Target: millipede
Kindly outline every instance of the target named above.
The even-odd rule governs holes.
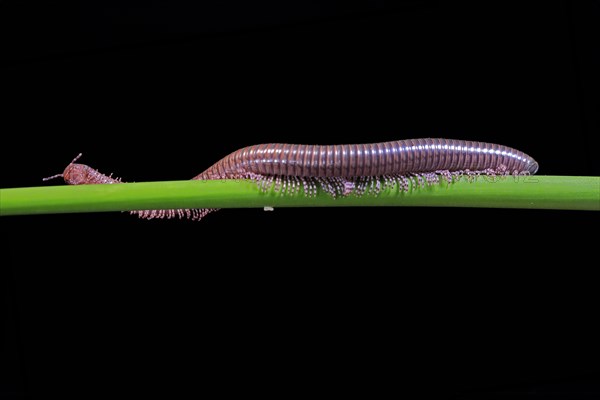
[[[236,179],[249,179],[256,182],[260,190],[265,191],[272,187],[283,194],[297,193],[302,190],[306,196],[315,196],[319,188],[334,197],[353,195],[361,196],[366,193],[378,194],[382,190],[397,185],[398,190],[409,191],[411,186],[431,185],[445,179],[450,183],[455,177],[485,175],[491,176],[512,174],[517,175],[536,174],[539,164],[525,153],[507,146],[483,142],[435,138],[422,138],[363,144],[317,145],[270,143],[248,146],[232,152],[192,179],[197,180]],[[119,184],[122,180],[105,175],[90,167],[75,162],[81,157],[80,153],[65,169],[63,173],[43,179],[47,180],[62,177],[67,184]],[[130,211],[144,219],[163,218],[184,218],[198,220],[219,209],[169,209]]]

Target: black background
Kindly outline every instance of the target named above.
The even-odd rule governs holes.
[[[335,393],[346,391],[440,392],[459,397],[484,393],[598,392],[597,323],[597,215],[586,212],[523,210],[395,208],[337,209],[224,210],[196,223],[185,221],[142,221],[121,213],[3,217],[1,278],[5,328],[2,393],[7,396],[84,395],[95,392],[181,396],[220,393]],[[60,172],[79,151],[84,163],[129,181],[187,180],[238,147],[264,142],[331,143],[373,142],[420,137],[443,137],[501,143],[531,154],[540,164],[540,175],[598,175],[598,48],[596,40],[599,2],[285,1],[250,2],[114,1],[50,4],[0,2],[2,58],[2,188],[43,185],[40,178]]]

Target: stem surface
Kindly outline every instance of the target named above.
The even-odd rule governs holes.
[[[430,186],[412,188],[407,192],[402,192],[395,186],[376,195],[366,194],[361,197],[351,195],[335,199],[320,190],[316,197],[305,197],[303,192],[283,195],[272,190],[260,192],[255,183],[245,180],[179,181],[39,187],[0,189],[0,216],[38,214],[119,211],[151,209],[204,208],[296,207],[365,206],[410,206],[465,207],[589,210],[600,211],[600,177],[548,176],[528,176],[493,178],[480,176],[471,182],[464,177],[450,184],[444,181]]]

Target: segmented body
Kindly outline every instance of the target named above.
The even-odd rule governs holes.
[[[487,169],[497,169],[503,164],[508,171],[528,172],[534,174],[537,170],[537,162],[522,152],[506,146],[481,142],[447,139],[431,139],[427,138],[395,141],[369,144],[306,145],[270,143],[245,147],[232,153],[193,179],[225,179],[233,175],[241,175],[249,173],[276,176],[318,177],[325,178],[337,177],[352,178],[357,177],[432,172],[440,170],[457,171],[469,170],[474,171],[483,171]]]
[[[245,147],[228,155],[200,174],[193,178],[199,180],[248,178],[254,180],[264,191],[275,184],[275,188],[283,193],[296,192],[302,188],[307,195],[314,195],[319,187],[334,196],[343,196],[353,193],[360,195],[368,191],[376,192],[395,183],[401,190],[408,191],[412,181],[417,185],[438,182],[440,177],[451,181],[453,176],[480,174],[534,174],[538,168],[537,162],[525,153],[506,146],[488,143],[449,139],[437,139],[425,138],[367,144],[309,145],[270,143]],[[109,177],[85,165],[71,162],[63,174],[69,184],[89,183],[119,183],[120,180]],[[199,209],[195,210],[149,210],[132,212],[143,218],[162,218],[185,217],[193,219],[200,219],[215,209]],[[68,179],[68,176],[78,176],[78,181]]]

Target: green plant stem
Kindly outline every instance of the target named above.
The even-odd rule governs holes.
[[[283,195],[272,190],[261,192],[253,182],[243,180],[189,181],[179,181],[69,186],[58,186],[0,189],[0,216],[35,214],[117,211],[149,209],[206,208],[291,207],[370,206],[419,206],[552,209],[587,210],[600,210],[600,177],[540,176],[516,177],[504,177],[494,182],[483,176],[470,183],[465,177],[450,184],[443,182],[429,186],[411,188],[410,192],[402,192],[395,187],[383,191],[378,195],[349,196],[335,199],[320,190],[316,197],[305,197],[303,192]]]

